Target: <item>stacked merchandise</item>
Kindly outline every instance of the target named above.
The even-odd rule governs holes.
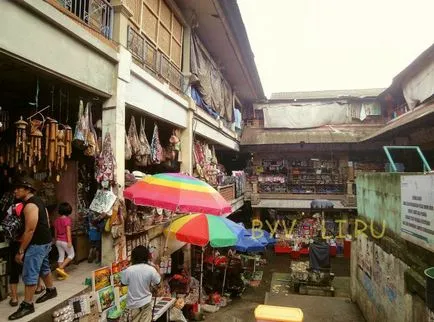
[[[287,192],[287,164],[285,160],[263,160],[261,166],[256,168],[256,172],[259,176],[258,175],[259,188],[259,192],[266,193],[283,193]]]
[[[259,187],[259,192],[264,193],[282,193],[287,192],[287,177],[282,175],[262,175],[258,177]]]
[[[235,197],[237,198],[243,195],[245,191],[246,185],[246,176],[244,172],[245,171],[232,171],[232,177],[236,178],[235,179]]]
[[[289,191],[292,193],[315,193],[326,194],[343,193],[344,189],[343,180],[339,170],[339,166],[337,161],[327,160],[311,159],[309,160],[294,160],[290,161],[290,169],[289,180],[290,178]]]
[[[219,166],[215,151],[215,147],[213,146],[210,147],[207,143],[197,140],[194,143],[194,176],[198,177],[206,182],[212,186],[216,187],[219,183],[218,181],[219,177],[223,174],[221,168]]]
[[[358,174],[365,172],[383,172],[384,170],[384,163],[376,162],[354,162],[354,174],[356,178]]]
[[[160,141],[160,137],[158,125],[154,124],[152,139],[149,142],[145,132],[145,119],[141,117],[139,130],[138,132],[135,119],[132,115],[128,131],[125,135],[125,160],[133,160],[136,167],[147,167],[153,165],[157,165],[169,162],[172,168],[174,167],[174,163],[180,162],[181,156],[181,145],[179,140],[180,132],[178,129],[174,129],[167,145],[163,147]]]
[[[159,208],[147,207],[141,206],[137,206],[131,203],[128,203],[127,212],[127,216],[125,222],[125,233],[127,236],[131,235],[135,235],[143,233],[151,227],[157,225],[163,224],[171,220],[174,216],[173,212]]]

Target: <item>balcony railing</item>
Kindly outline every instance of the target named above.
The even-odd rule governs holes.
[[[129,26],[128,31],[128,38],[127,49],[131,52],[134,59],[135,59],[147,69],[161,77],[173,86],[180,91],[183,91],[184,85],[184,76],[170,61],[164,54],[159,51],[138,32]]]
[[[83,22],[91,28],[97,31],[110,40],[112,37],[113,23],[113,19],[114,11],[112,5],[106,0],[57,0],[58,4],[73,14]]]

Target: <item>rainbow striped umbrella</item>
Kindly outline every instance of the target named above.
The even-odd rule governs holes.
[[[170,237],[174,237],[180,241],[203,247],[209,243],[214,248],[233,246],[237,243],[240,236],[243,236],[245,229],[244,227],[226,218],[212,215],[202,214],[189,214],[173,221],[164,233]]]
[[[132,201],[137,205],[161,208],[182,213],[192,213],[194,212],[218,215],[228,214],[232,212],[231,205],[215,189],[205,182],[190,176],[177,173],[162,173],[151,176],[148,176],[140,180],[133,185],[124,190],[124,197]]]
[[[203,262],[204,248],[208,243],[213,247],[226,247],[235,245],[240,237],[245,233],[245,228],[242,226],[226,218],[222,217],[204,214],[190,214],[175,220],[170,225],[165,231],[165,234],[169,237],[174,236],[177,240],[202,247],[201,258],[200,283],[199,289],[202,290],[203,280]],[[202,292],[199,292],[199,303],[201,303]]]

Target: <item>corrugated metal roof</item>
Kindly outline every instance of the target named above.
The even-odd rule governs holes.
[[[241,145],[256,145],[279,144],[297,144],[301,142],[308,143],[352,143],[360,141],[366,137],[371,135],[380,129],[381,125],[378,126],[350,127],[345,128],[333,126],[334,127],[325,127],[309,130],[272,129],[256,128],[252,128],[248,127],[244,129],[242,136],[240,141]]]
[[[386,89],[382,88],[372,88],[370,89],[361,89],[339,90],[311,91],[312,92],[280,92],[271,94],[270,100],[291,100],[296,99],[301,100],[324,99],[329,99],[349,97],[363,98],[372,97],[376,97]]]
[[[280,199],[263,199],[256,205],[252,205],[252,208],[264,208],[287,209],[310,209],[312,200],[308,199],[307,200],[291,199],[282,200]],[[355,207],[345,207],[340,200],[331,200],[334,205],[334,209],[355,209]],[[321,211],[319,208],[315,210]]]

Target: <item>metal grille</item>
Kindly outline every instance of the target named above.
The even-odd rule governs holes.
[[[130,52],[131,52],[134,58],[143,63],[144,61],[144,47],[145,39],[136,31],[132,28],[128,26],[128,38],[127,47]]]
[[[99,32],[107,38],[110,39],[112,38],[113,23],[113,8],[107,0],[56,0],[60,5],[72,13],[90,27],[95,30]]]
[[[152,71],[157,72],[157,64],[158,54],[156,48],[148,42],[145,41],[145,65],[152,70]]]

